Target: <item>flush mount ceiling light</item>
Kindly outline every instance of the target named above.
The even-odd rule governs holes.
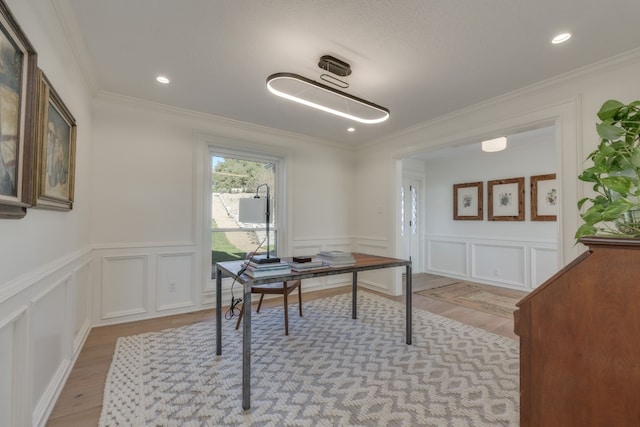
[[[157,78],[156,76],[156,81],[162,84],[167,84],[171,81],[165,76],[158,76]]]
[[[496,152],[501,151],[505,149],[507,145],[507,137],[500,137],[494,139],[482,141],[482,150],[485,152]]]
[[[267,78],[266,83],[268,90],[275,95],[316,109],[365,124],[372,124],[384,122],[389,116],[389,110],[384,107],[323,84],[293,73],[276,73]],[[323,69],[341,76],[348,76],[351,72],[349,65],[330,56],[323,56],[318,65]],[[348,87],[347,83],[335,78],[333,79],[345,85],[330,82],[343,88]]]

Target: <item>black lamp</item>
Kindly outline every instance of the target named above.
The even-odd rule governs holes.
[[[239,222],[246,223],[261,223],[266,222],[266,256],[254,256],[250,259],[257,263],[275,263],[280,262],[280,258],[270,256],[270,235],[269,231],[270,217],[270,188],[267,183],[259,185],[256,189],[256,193],[253,198],[244,198],[239,200]],[[259,191],[261,187],[266,187],[266,199],[260,198]]]

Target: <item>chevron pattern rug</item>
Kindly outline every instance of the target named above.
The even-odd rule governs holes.
[[[351,319],[351,294],[305,302],[304,317],[290,316],[290,336],[284,336],[282,308],[268,310],[253,316],[251,410],[243,411],[241,407],[242,335],[234,327],[235,319],[223,322],[223,355],[215,356],[215,322],[205,322],[165,331],[119,338],[107,381],[99,426],[409,426],[517,426],[519,417],[519,363],[517,342],[415,308],[413,345],[405,345],[404,305],[366,292],[359,292],[358,320]]]

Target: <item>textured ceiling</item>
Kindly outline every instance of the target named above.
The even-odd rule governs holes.
[[[74,43],[86,53],[81,60],[96,89],[355,146],[377,139],[456,110],[640,47],[640,33],[637,29],[640,1],[636,0],[393,0],[236,1],[226,0],[52,0],[59,4]],[[389,108],[392,117],[385,123],[372,125],[355,124],[356,133],[345,132],[354,123],[273,96],[265,89],[265,78],[276,72],[293,72],[317,81],[322,71],[317,65],[319,58],[327,53],[351,64],[348,92]],[[573,32],[573,39],[562,45],[552,46],[550,39],[563,30]],[[171,85],[161,87],[153,78],[162,73],[171,79]]]

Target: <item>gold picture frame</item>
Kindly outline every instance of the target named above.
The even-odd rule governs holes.
[[[488,221],[524,221],[524,177],[503,179],[488,181]]]
[[[471,183],[453,184],[453,220],[483,220],[483,182],[469,182]]]
[[[556,221],[558,209],[558,185],[555,172],[554,174],[537,175],[530,178],[531,216],[531,221]]]
[[[38,100],[38,109],[36,131],[37,146],[35,191],[36,197],[34,207],[44,209],[63,210],[67,211],[72,209],[74,200],[76,136],[77,130],[75,119],[49,81],[44,73],[40,70],[39,75]]]
[[[26,214],[26,208],[32,205],[34,199],[33,188],[34,146],[35,148],[34,124],[36,109],[37,65],[37,54],[11,13],[4,1],[0,0],[0,55],[3,65],[0,69],[0,218],[23,218]]]

